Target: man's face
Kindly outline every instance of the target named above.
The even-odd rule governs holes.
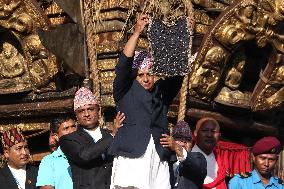
[[[97,127],[98,123],[99,113],[99,109],[98,105],[91,105],[92,104],[88,105],[82,106],[75,111],[77,119],[80,124],[81,125],[86,129],[91,130]]]
[[[175,142],[182,147],[188,152],[190,152],[192,148],[192,143],[189,141],[180,139],[176,139]]]
[[[8,161],[8,165],[16,169],[19,169],[24,167],[29,161],[29,156],[30,154],[26,140],[25,142],[21,142],[17,144],[14,145],[8,149],[5,149],[4,151],[4,155],[7,159]]]
[[[154,75],[152,75],[148,69],[139,69],[137,74],[136,79],[146,90],[151,90],[153,88],[154,84]]]
[[[206,154],[210,154],[212,152],[216,145],[219,140],[220,136],[220,130],[219,126],[211,122],[205,122],[199,129],[196,134],[196,143],[200,149],[206,153]]]
[[[278,160],[278,156],[275,154],[259,154],[261,155],[253,156],[253,162],[257,171],[262,176],[270,175],[274,169],[277,161]]]
[[[71,119],[69,120],[68,120],[60,124],[58,131],[58,136],[60,139],[60,137],[73,132],[76,131],[77,128],[74,121]]]
[[[57,142],[58,144],[58,142],[56,133],[50,133],[49,140],[49,147],[52,152],[56,150],[58,146]]]

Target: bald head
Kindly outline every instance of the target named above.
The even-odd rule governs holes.
[[[195,131],[194,133],[196,137],[196,145],[205,153],[209,155],[213,150],[217,144],[218,140],[219,142],[220,134],[220,128],[219,124],[216,120],[212,118],[207,117],[201,119],[197,122]]]
[[[215,126],[218,131],[220,131],[220,127],[218,122],[213,118],[207,117],[203,117],[205,118],[201,118],[200,121],[199,119],[196,125],[195,132],[196,132],[204,126],[206,125],[210,125]]]

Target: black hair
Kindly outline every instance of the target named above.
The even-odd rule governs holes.
[[[134,80],[136,78],[138,73],[138,69],[137,68],[133,68],[131,72],[131,76]]]
[[[55,118],[51,121],[50,128],[50,132],[53,133],[58,133],[59,128],[62,123],[67,121],[70,120],[74,120],[74,117],[70,115],[64,115],[60,116],[56,118]]]

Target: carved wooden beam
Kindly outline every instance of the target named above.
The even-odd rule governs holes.
[[[16,104],[0,105],[0,115],[1,119],[15,117],[22,117],[31,116],[33,117],[38,116],[42,116],[51,115],[69,112],[72,112],[73,101],[73,97],[69,99],[63,99],[50,101],[38,102],[22,103]]]
[[[226,116],[216,112],[207,111],[194,108],[189,108],[186,115],[192,119],[197,120],[203,117],[211,117],[217,120],[222,125],[226,127],[226,129],[241,131],[246,131],[252,133],[256,133],[264,135],[269,135],[278,136],[279,134],[279,129],[275,127],[272,125],[262,123],[258,123],[253,121],[243,120]]]

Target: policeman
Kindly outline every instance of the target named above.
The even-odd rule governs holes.
[[[284,189],[284,186],[281,179],[273,176],[272,173],[275,167],[276,163],[278,159],[278,155],[280,151],[280,142],[277,138],[273,137],[264,137],[255,143],[252,149],[253,157],[252,156],[255,169],[249,173],[242,173],[235,176],[230,180],[228,188],[231,189],[267,189],[265,188],[274,189]]]

